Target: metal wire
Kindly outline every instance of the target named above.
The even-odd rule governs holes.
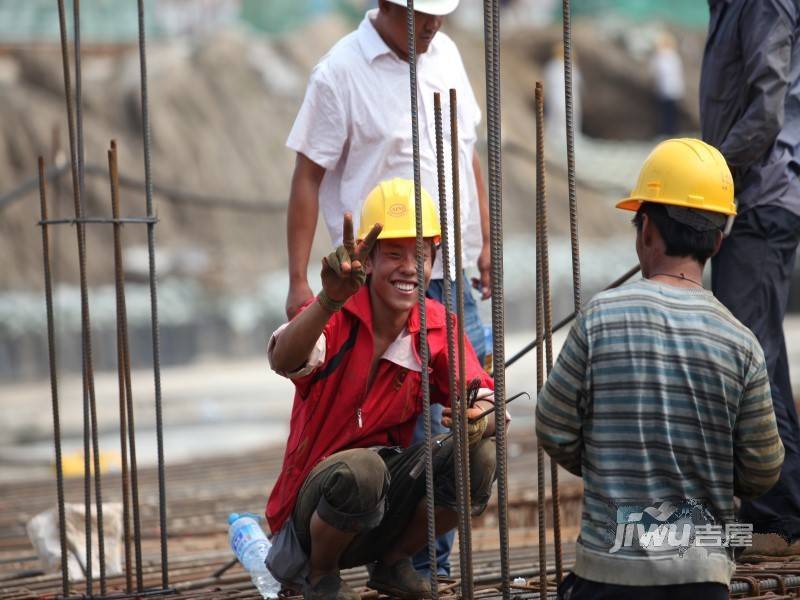
[[[486,75],[489,193],[492,307],[493,354],[496,412],[495,423],[505,423],[505,385],[503,259],[502,196],[501,129],[500,108],[501,104],[499,31],[500,27],[500,0],[484,0],[484,26]],[[503,598],[510,599],[508,519],[507,445],[505,427],[501,426],[496,430],[498,499],[498,521]]]
[[[82,224],[114,224],[137,223],[142,223],[146,224],[153,223],[157,223],[158,219],[154,217],[130,217],[112,218],[104,217],[84,217],[80,218],[49,219],[45,221],[39,221],[38,225],[54,225],[67,224],[71,225]]]
[[[433,473],[430,395],[428,366],[429,360],[429,349],[427,339],[426,306],[426,286],[424,268],[424,245],[421,194],[418,107],[418,96],[414,0],[407,0],[407,38],[412,129],[413,169],[415,200],[416,234],[416,264],[418,291],[420,329],[419,336],[421,368],[421,382],[423,401],[423,413],[425,437],[427,532],[431,594],[432,600],[438,600],[438,591]]]
[[[66,597],[69,592],[66,530],[61,439],[55,337],[52,282],[50,259],[49,232],[47,226],[42,226],[43,261],[47,320],[48,348],[51,390],[53,425],[53,433],[56,467],[56,480],[59,523],[59,539],[61,555],[62,595]],[[44,159],[39,156],[38,163],[41,216],[43,220],[47,218],[46,176],[45,172]]]
[[[537,158],[536,170],[537,180],[537,216],[540,223],[537,236],[541,258],[541,277],[537,284],[541,285],[544,314],[544,333],[546,364],[546,373],[548,377],[553,366],[552,327],[552,307],[550,285],[548,227],[546,193],[546,179],[544,155],[544,95],[542,83],[537,81],[535,89]],[[550,459],[551,484],[553,512],[553,530],[556,570],[556,584],[560,584],[563,574],[563,562],[561,532],[560,505],[558,482],[558,464]]]
[[[149,265],[149,276],[154,374],[157,447],[158,461],[160,542],[161,550],[162,587],[166,589],[169,584],[166,512],[166,496],[161,381],[160,374],[160,338],[158,316],[157,283],[155,256],[155,223],[148,223],[147,238]],[[153,218],[153,190],[150,151],[151,134],[150,129],[147,72],[144,0],[138,0],[138,20],[142,122],[147,216]]]
[[[161,185],[153,184],[153,193],[168,202],[185,207],[259,214],[283,212],[286,208],[285,202],[212,196]],[[0,211],[26,195],[38,188],[38,174],[25,180],[15,188],[5,193],[0,196]],[[120,187],[124,189],[139,190],[146,190],[145,182],[129,176],[119,175]],[[107,174],[107,167],[91,163],[84,163],[83,170],[85,176],[106,178]],[[61,176],[68,171],[69,165],[64,164],[55,166],[47,167],[46,176],[47,181],[59,181]]]

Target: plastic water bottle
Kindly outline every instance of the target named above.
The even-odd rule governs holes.
[[[281,587],[266,567],[265,560],[271,545],[259,524],[257,516],[247,513],[240,514],[234,512],[228,516],[229,530],[229,542],[231,547],[242,566],[250,573],[252,581],[264,599],[276,599]]]

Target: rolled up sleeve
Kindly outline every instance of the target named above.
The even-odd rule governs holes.
[[[286,372],[274,369],[272,365],[272,358],[276,342],[278,338],[285,330],[289,323],[285,323],[278,328],[270,337],[267,348],[267,355],[270,366],[276,373],[289,379],[298,379],[308,375],[325,363],[326,355],[326,347],[327,341],[324,333],[318,338],[305,363],[297,370],[290,372]]]

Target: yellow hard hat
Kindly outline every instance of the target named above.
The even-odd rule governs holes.
[[[364,239],[374,224],[379,222],[383,224],[383,228],[377,239],[416,238],[416,221],[414,183],[409,179],[395,178],[380,183],[369,193],[362,207],[359,225],[358,239]],[[432,199],[425,189],[421,187],[423,238],[433,238],[438,244],[441,234],[441,229],[438,211]]]
[[[649,155],[642,166],[637,183],[629,197],[619,202],[616,207],[637,212],[642,202],[652,202],[724,214],[731,217],[736,215],[736,206],[734,202],[734,188],[731,173],[723,156],[716,148],[698,139],[682,138],[662,141]]]

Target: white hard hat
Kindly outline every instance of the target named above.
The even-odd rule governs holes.
[[[415,11],[427,14],[440,16],[451,14],[457,7],[460,0],[414,0],[414,7]],[[407,0],[387,0],[390,2],[407,8]]]

